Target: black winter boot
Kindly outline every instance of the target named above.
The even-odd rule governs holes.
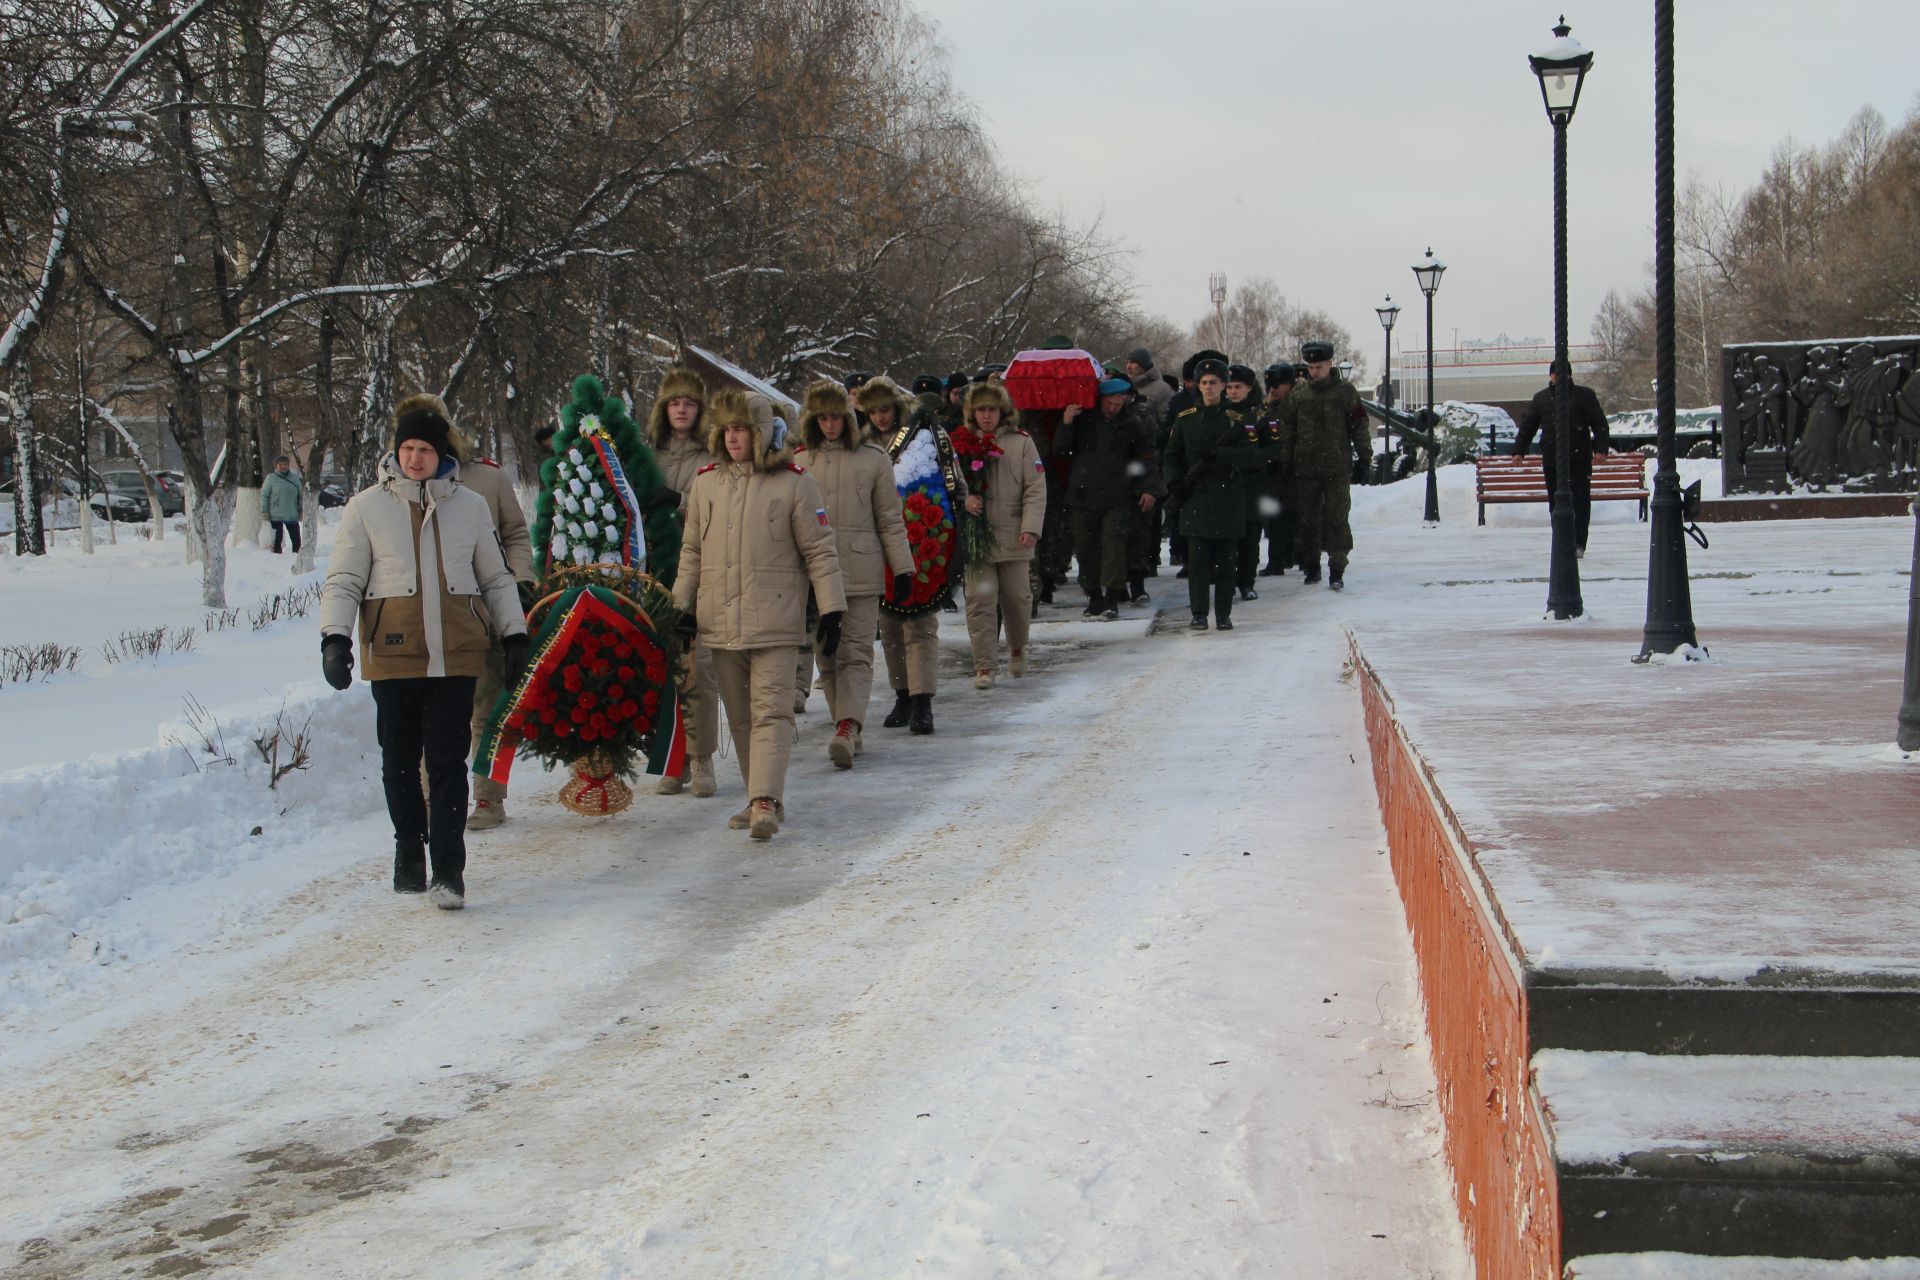
[[[896,690],[896,702],[882,722],[884,727],[895,728],[907,726],[909,722],[912,703],[912,697],[907,690]]]
[[[932,694],[912,695],[912,704],[909,723],[910,733],[917,735],[932,735],[935,731],[931,705],[933,698]]]
[[[1143,576],[1135,576],[1129,580],[1129,597],[1132,604],[1137,606],[1149,603],[1151,598],[1145,587]]]
[[[393,888],[396,893],[423,894],[427,888],[425,841],[416,839],[408,840],[402,839],[395,842],[393,877]]]

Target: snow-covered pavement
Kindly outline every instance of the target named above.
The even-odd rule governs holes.
[[[590,823],[548,801],[556,780],[518,770],[510,825],[471,839],[470,910],[451,916],[391,895],[365,688],[336,697],[317,686],[309,621],[251,635],[258,662],[279,662],[293,715],[316,709],[317,763],[270,794],[250,744],[227,766],[188,770],[180,747],[0,775],[4,937],[0,1270],[23,1276],[184,1274],[203,1267],[274,1276],[1466,1276],[1440,1148],[1410,952],[1390,877],[1340,625],[1356,602],[1289,582],[1249,607],[1234,635],[1146,634],[1143,621],[1040,627],[1034,675],[982,695],[949,678],[931,740],[876,728],[854,772],[829,767],[819,700],[803,723],[783,834],[764,848],[723,827],[741,792],[730,760],[717,799],[641,797],[626,816]],[[267,714],[247,671],[230,740]],[[27,601],[38,577],[0,575],[0,593]],[[1384,569],[1371,607],[1392,606]]]

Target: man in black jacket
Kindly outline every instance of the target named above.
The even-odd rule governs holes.
[[[1150,512],[1165,492],[1160,481],[1152,427],[1145,413],[1135,405],[1133,387],[1126,378],[1114,377],[1101,382],[1099,410],[1089,412],[1071,404],[1062,411],[1062,425],[1053,442],[1056,454],[1072,458],[1066,501],[1080,575],[1089,597],[1085,615],[1113,620],[1131,595],[1127,560],[1128,542],[1134,511]]]
[[[1572,382],[1569,368],[1571,469],[1569,479],[1573,497],[1576,531],[1576,557],[1584,556],[1590,523],[1592,463],[1594,454],[1611,452],[1607,418],[1592,388]],[[1550,504],[1557,489],[1558,439],[1555,430],[1558,368],[1550,367],[1548,385],[1535,395],[1519,421],[1516,454],[1526,455],[1537,431],[1542,435],[1542,466]]]

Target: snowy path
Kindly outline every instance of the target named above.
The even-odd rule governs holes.
[[[223,928],[196,950],[142,964],[99,991],[14,1018],[1,1063],[1,1273],[8,1276],[179,1275],[210,1267],[271,1276],[1466,1276],[1444,1175],[1409,948],[1386,866],[1357,705],[1331,600],[1290,582],[1230,636],[1153,635],[1116,623],[1106,644],[1042,648],[1042,670],[984,695],[948,682],[933,740],[877,729],[853,774],[826,766],[818,698],[796,753],[786,833],[762,849],[722,826],[741,800],[730,760],[718,799],[641,797],[626,817],[588,825],[522,787],[510,826],[473,839],[472,909],[451,917],[394,897],[376,880],[382,824],[372,816],[335,827],[284,912]],[[342,871],[339,841],[370,849],[361,865]]]

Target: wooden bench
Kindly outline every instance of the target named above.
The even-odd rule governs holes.
[[[1539,455],[1483,455],[1476,457],[1476,485],[1479,508],[1478,524],[1485,526],[1487,504],[1550,502]],[[1612,500],[1638,500],[1640,520],[1647,520],[1650,493],[1645,478],[1645,456],[1638,453],[1608,453],[1594,456],[1591,493],[1593,502]]]

